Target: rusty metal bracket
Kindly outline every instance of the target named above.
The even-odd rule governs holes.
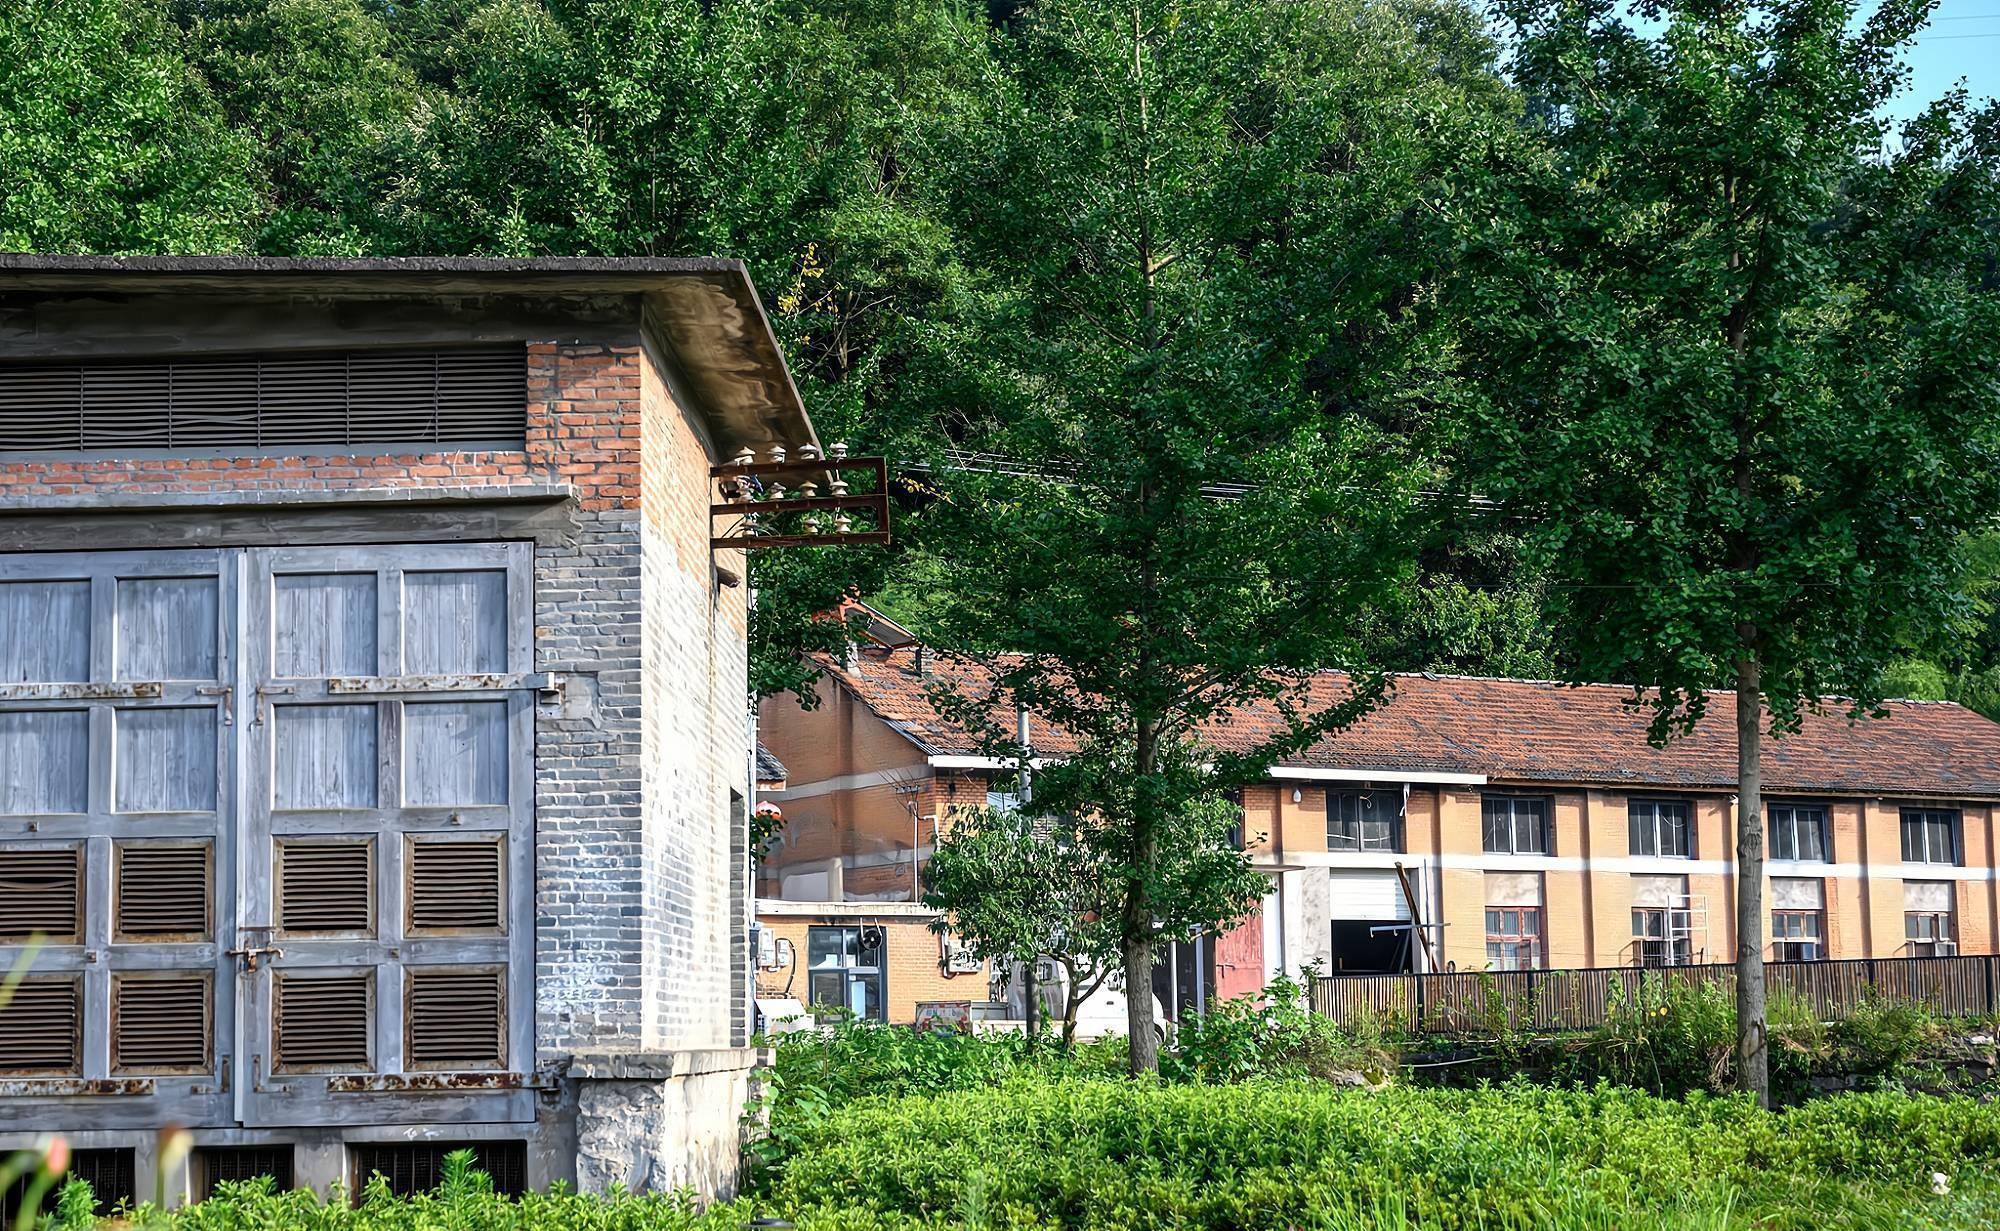
[[[886,458],[880,457],[849,458],[842,455],[833,457],[809,456],[793,460],[758,461],[751,458],[711,467],[711,477],[722,485],[724,501],[711,504],[711,524],[734,517],[711,537],[711,550],[754,550],[806,546],[885,544],[891,541]],[[863,471],[872,481],[872,490],[849,494],[844,471]],[[804,529],[780,529],[765,523],[778,517]],[[787,490],[805,493],[788,497]],[[850,514],[860,514],[860,526]]]
[[[196,695],[220,697],[221,701],[221,722],[223,726],[234,726],[234,686],[226,685],[202,686],[195,689]]]

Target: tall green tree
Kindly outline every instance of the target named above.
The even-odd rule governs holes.
[[[187,64],[179,31],[145,0],[0,0],[0,251],[125,253],[236,252],[248,245],[266,206],[254,143],[229,127],[205,81]]]
[[[958,937],[974,957],[1006,970],[1018,965],[1030,972],[1028,1014],[1032,1041],[1041,996],[1031,975],[1036,965],[1047,959],[1065,972],[1059,1020],[1063,1045],[1072,1044],[1080,1006],[1117,970],[1120,958],[1116,919],[1116,890],[1091,858],[1093,847],[1063,832],[1068,827],[1013,810],[981,809],[957,813],[937,837],[934,852],[923,868],[924,904],[941,913],[932,930]]]
[[[1225,839],[1223,792],[1370,710],[1386,683],[1362,658],[1355,613],[1412,575],[1425,459],[1408,441],[1434,408],[1441,344],[1430,303],[1451,170],[1503,111],[1475,24],[1460,10],[1315,0],[1047,0],[1008,23],[998,72],[960,146],[932,151],[967,272],[926,332],[929,360],[909,370],[892,405],[907,418],[906,448],[928,460],[934,497],[917,521],[909,588],[932,597],[914,621],[928,641],[990,667],[995,701],[958,707],[997,751],[1011,747],[1016,704],[1075,743],[1035,776],[1038,807],[1100,822],[1078,827],[1114,880],[1133,1069],[1156,1067],[1150,976],[1176,894],[1169,871],[1213,850],[1246,867]],[[1357,670],[1340,696],[1310,691],[1315,671],[1339,663]],[[1255,878],[1245,878],[1206,922],[1223,924],[1256,897]],[[1230,727],[1228,717],[1255,703],[1280,716],[1269,728]]]
[[[1469,202],[1490,229],[1471,249],[1462,288],[1476,333],[1471,403],[1479,484],[1532,529],[1572,614],[1578,667],[1588,678],[1630,680],[1653,710],[1656,739],[1682,734],[1732,699],[1737,740],[1736,901],[1740,1084],[1767,1098],[1761,749],[1827,702],[1859,719],[1872,713],[1899,653],[1947,628],[1963,608],[1960,541],[2000,512],[1995,450],[2000,419],[2000,306],[1993,283],[1995,118],[1948,97],[1889,139],[1878,111],[1903,80],[1899,54],[1925,22],[1927,0],[1888,0],[1862,22],[1850,0],[1666,0],[1641,6],[1657,32],[1636,32],[1606,0],[1509,0],[1514,79],[1530,98],[1532,147],[1494,199]]]
[[[211,85],[232,128],[254,139],[272,203],[253,240],[257,250],[274,255],[378,256],[392,250],[376,209],[398,184],[396,153],[407,144],[429,102],[390,34],[390,22],[403,19],[396,10],[379,13],[365,0],[171,0],[171,14],[184,30],[188,57]]]

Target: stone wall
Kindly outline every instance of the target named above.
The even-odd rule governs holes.
[[[576,1109],[576,1181],[582,1192],[606,1192],[615,1185],[634,1192],[691,1189],[716,1198],[733,1195],[738,1182],[746,1112],[756,1089],[757,1070],[771,1058],[762,1048],[723,1049],[578,1055],[570,1062],[567,1079]]]

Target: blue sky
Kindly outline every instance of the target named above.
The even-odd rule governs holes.
[[[1932,18],[1932,26],[1923,33],[1908,56],[1912,74],[1910,89],[1890,108],[1893,115],[1907,116],[1963,79],[1975,99],[2000,95],[2000,0],[1941,0]]]

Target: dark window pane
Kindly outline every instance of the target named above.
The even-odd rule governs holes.
[[[1548,849],[1547,838],[1548,829],[1547,805],[1545,800],[1520,800],[1514,802],[1515,824],[1515,850],[1519,853],[1546,854]]]

